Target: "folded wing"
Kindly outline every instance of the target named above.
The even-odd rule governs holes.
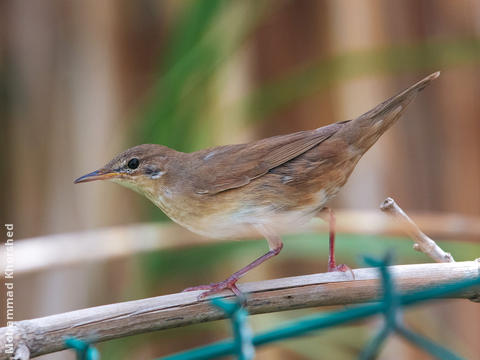
[[[199,166],[196,173],[202,175],[192,179],[194,191],[200,194],[215,194],[226,190],[240,187],[265,174],[270,170],[295,158],[316,146],[336,133],[346,122],[332,124],[318,129],[273,137],[245,144],[223,146],[211,149],[202,150],[195,154],[195,159],[204,158],[196,162]]]

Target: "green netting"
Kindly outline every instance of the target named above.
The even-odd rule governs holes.
[[[98,351],[95,347],[88,343],[84,341],[74,338],[69,338],[65,340],[66,348],[71,348],[75,351],[77,356],[77,360],[99,360],[100,356]]]

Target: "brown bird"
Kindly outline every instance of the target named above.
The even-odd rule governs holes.
[[[161,145],[145,144],[131,148],[120,154],[100,169],[76,179],[75,183],[107,179],[132,189],[144,195],[173,220],[195,233],[214,238],[228,238],[261,235],[267,239],[269,251],[222,282],[190,288],[185,290],[206,290],[201,297],[229,288],[237,295],[241,295],[236,283],[244,274],[280,252],[283,245],[279,235],[315,217],[324,209],[327,202],[334,197],[345,183],[361,157],[402,114],[415,95],[441,74],[436,72],[374,108],[356,119],[334,123],[321,128],[268,138],[248,143],[215,147],[191,153],[179,152]],[[338,270],[345,271],[348,267],[335,265],[333,218],[331,216],[329,271]]]

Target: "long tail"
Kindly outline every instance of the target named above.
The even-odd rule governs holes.
[[[417,93],[424,89],[433,80],[439,77],[440,72],[435,72],[398,94],[385,101],[366,113],[355,119],[348,122],[336,135],[340,136],[346,140],[349,144],[353,144],[364,152],[368,150],[389,127],[401,116],[408,105],[413,99]]]

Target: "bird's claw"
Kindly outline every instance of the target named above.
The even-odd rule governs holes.
[[[337,271],[342,272],[350,272],[351,276],[352,274],[352,279],[355,280],[355,276],[353,271],[348,265],[344,264],[338,264],[340,265],[329,266],[328,268],[328,272],[333,272]]]
[[[206,285],[201,285],[187,288],[182,291],[183,292],[202,290],[207,290],[198,295],[198,300],[201,300],[207,297],[218,293],[226,289],[230,289],[242,302],[244,302],[245,296],[236,285],[238,278],[234,277],[230,277],[225,280],[217,283],[213,283]]]

